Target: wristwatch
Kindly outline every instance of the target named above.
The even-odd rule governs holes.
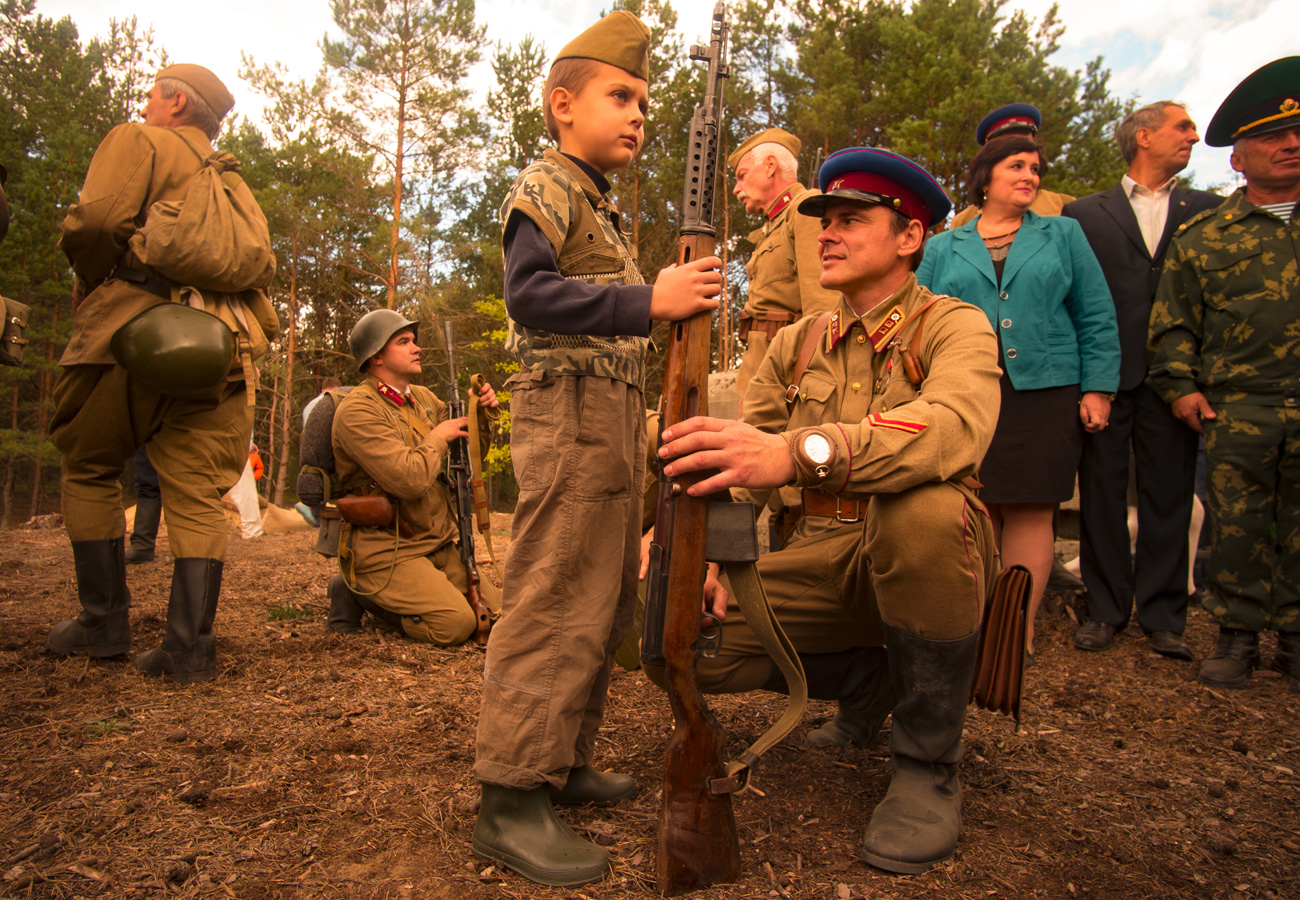
[[[826,478],[837,461],[838,452],[835,444],[829,433],[818,427],[803,428],[795,433],[791,441],[791,447],[797,469],[813,480],[820,482]]]

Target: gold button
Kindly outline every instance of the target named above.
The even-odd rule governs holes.
[[[852,389],[856,392],[861,389],[861,384],[858,382],[854,382],[852,385]]]
[[[857,338],[857,342],[861,344],[861,343],[865,343],[866,339],[865,335],[858,334]]]

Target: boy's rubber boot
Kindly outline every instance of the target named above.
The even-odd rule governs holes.
[[[181,558],[175,560],[167,616],[167,629],[160,647],[136,656],[134,664],[143,674],[156,677],[169,676],[182,685],[210,680],[217,676],[214,625],[223,569],[223,561],[204,558]]]
[[[581,838],[555,815],[547,785],[527,790],[483,783],[481,805],[472,840],[474,854],[503,865],[537,883],[552,886],[571,887],[598,881],[609,872],[609,851]]]
[[[601,772],[586,764],[570,770],[569,777],[563,788],[547,787],[554,806],[572,807],[588,805],[599,807],[610,807],[622,800],[634,798],[639,790],[634,778],[622,774]]]
[[[130,598],[126,582],[123,537],[104,540],[72,542],[72,546],[78,593],[83,610],[76,618],[59,622],[52,627],[47,638],[47,647],[58,655],[86,655],[94,657],[108,657],[129,653],[131,646],[129,615]]]
[[[876,867],[900,874],[921,874],[952,857],[961,829],[961,792],[957,771],[963,754],[962,733],[970,696],[979,639],[979,632],[954,640],[928,640],[885,624],[884,629],[891,679],[899,701],[894,708],[891,741],[892,781],[885,797],[873,812],[865,834],[861,859]]]

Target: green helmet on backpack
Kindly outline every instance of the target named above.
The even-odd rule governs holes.
[[[235,336],[221,319],[207,312],[177,303],[161,303],[144,311],[119,328],[111,338],[110,348],[115,360],[136,378],[153,389],[171,396],[187,397],[204,394],[225,380],[235,360]]]
[[[359,372],[363,370],[367,361],[382,350],[391,338],[399,331],[409,327],[418,338],[418,323],[407,319],[395,311],[388,309],[380,309],[369,312],[360,319],[353,328],[349,336],[349,346]]]

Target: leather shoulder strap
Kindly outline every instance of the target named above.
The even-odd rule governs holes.
[[[826,332],[832,315],[832,311],[827,311],[819,316],[810,329],[800,350],[790,384],[787,389],[786,398],[787,406],[792,405],[798,394],[798,385],[807,369],[818,343]]]
[[[907,375],[914,388],[919,389],[925,377],[924,369],[920,362],[910,351],[913,346],[919,347],[925,323],[931,310],[939,301],[952,298],[945,295],[934,295],[930,300],[910,315],[899,328],[900,337],[896,343]],[[908,343],[902,343],[901,335],[914,320],[918,324]]]

